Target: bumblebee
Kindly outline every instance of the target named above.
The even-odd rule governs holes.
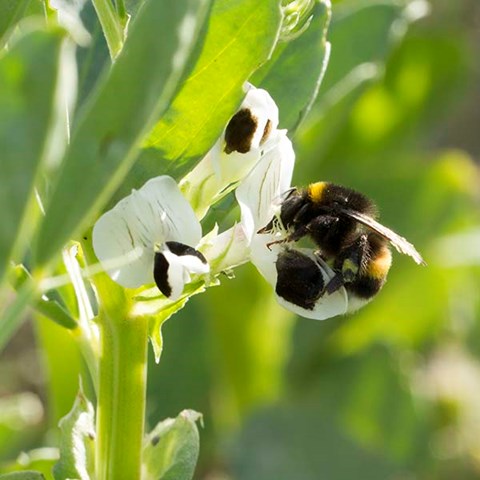
[[[305,237],[309,237],[318,249],[314,254],[322,258],[335,273],[324,286],[317,278],[313,263],[294,253],[289,249],[278,257],[276,265],[277,273],[277,294],[286,300],[306,309],[313,309],[317,301],[324,296],[331,295],[344,286],[348,296],[348,311],[356,310],[374,297],[384,285],[392,260],[389,244],[393,245],[399,252],[411,256],[418,265],[425,263],[413,245],[393,231],[377,222],[377,209],[374,203],[363,194],[349,188],[327,182],[316,182],[303,189],[294,188],[286,192],[280,206],[279,213],[263,228],[257,232],[261,234],[281,231],[285,232],[284,238],[268,243],[266,247],[276,244],[297,242]]]

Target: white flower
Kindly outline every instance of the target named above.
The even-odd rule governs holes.
[[[210,205],[216,202],[234,188],[236,182],[244,178],[258,161],[262,154],[275,146],[274,140],[278,125],[279,119],[277,106],[266,90],[256,88],[247,83],[246,88],[246,96],[236,113],[230,120],[221,136],[213,147],[191,172],[184,177],[180,184],[181,191],[189,201],[200,219],[204,216]]]
[[[175,181],[169,176],[161,176],[150,180],[137,191],[133,190],[131,194],[120,201],[114,208],[102,215],[93,228],[93,249],[103,268],[114,281],[127,288],[135,288],[155,282],[163,294],[172,300],[178,299],[182,293],[184,285],[191,280],[191,274],[205,274],[209,272],[209,266],[202,254],[195,249],[201,239],[202,234],[200,224],[187,200],[183,197]]]
[[[301,316],[320,320],[343,314],[347,311],[348,301],[346,289],[342,287],[332,294],[323,293],[320,288],[316,300],[307,306],[285,294],[285,290],[291,289],[302,292],[309,289],[315,289],[317,285],[326,285],[335,275],[333,271],[313,249],[301,249],[294,246],[281,243],[271,243],[283,238],[285,233],[280,230],[271,234],[257,234],[258,230],[265,226],[279,211],[282,199],[290,187],[295,158],[292,146],[284,131],[277,131],[276,146],[265,154],[236,190],[236,197],[241,209],[241,223],[250,248],[251,261],[268,282],[274,287],[277,301],[286,308]]]

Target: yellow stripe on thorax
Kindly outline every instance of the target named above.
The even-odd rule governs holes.
[[[392,257],[391,253],[389,249],[385,247],[379,253],[375,258],[370,261],[367,270],[367,274],[371,277],[376,279],[380,279],[385,278],[391,266],[392,262]]]
[[[317,183],[310,184],[308,187],[308,195],[313,202],[320,202],[322,198],[323,194],[324,191],[327,186],[328,182],[315,182]]]

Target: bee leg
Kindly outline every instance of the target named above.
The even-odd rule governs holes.
[[[331,295],[344,286],[345,281],[341,272],[337,272],[330,280],[326,286],[324,290],[324,293]]]
[[[263,234],[271,232],[273,228],[275,217],[265,226],[257,231],[257,234]]]
[[[267,243],[266,246],[270,251],[272,245],[285,243],[289,240],[286,238],[278,240],[277,240]]]
[[[367,235],[363,234],[354,243],[344,249],[339,256],[334,269],[341,272],[345,283],[350,283],[355,281],[359,275],[362,267],[365,263],[368,257],[368,242]]]

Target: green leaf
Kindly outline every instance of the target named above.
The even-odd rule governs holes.
[[[22,472],[15,472],[3,475],[0,476],[0,480],[45,480],[45,477],[41,473],[33,471],[24,471]]]
[[[68,329],[73,329],[77,326],[77,322],[63,306],[55,300],[51,299],[46,295],[42,295],[34,304],[35,310],[56,323]],[[32,280],[29,273],[23,265],[18,265],[12,269],[12,278],[11,282],[16,290],[18,290],[27,282]]]
[[[2,46],[6,39],[2,38],[12,27],[16,23],[21,19],[27,7],[31,0],[0,0],[0,47]]]
[[[58,116],[62,115],[57,110],[57,91],[61,69],[67,66],[61,61],[64,32],[57,29],[48,31],[35,28],[13,42],[10,49],[0,60],[0,143],[2,150],[2,174],[0,178],[0,204],[9,207],[0,209],[0,282],[4,275],[6,267],[14,251],[19,256],[23,256],[23,251],[28,245],[35,220],[34,205],[34,185],[43,163],[54,160],[52,147],[61,148],[61,142],[57,129]],[[73,61],[71,50],[69,60]]]
[[[146,438],[143,456],[144,470],[143,480],[192,480],[199,452],[199,435],[196,422],[201,419],[201,414],[192,410],[184,410],[174,419],[170,418],[160,422]]]
[[[55,480],[73,479],[84,480],[92,480],[94,473],[95,432],[94,417],[94,410],[92,405],[84,395],[82,389],[80,389],[72,409],[69,414],[62,418],[59,424],[61,432],[60,455],[60,459],[54,467],[53,472]]]
[[[383,480],[394,477],[396,470],[388,461],[372,453],[350,438],[326,415],[319,412],[315,404],[270,407],[250,418],[240,436],[235,446],[232,469],[236,480],[268,480],[319,479],[351,480],[353,478],[363,478],[371,480]]]
[[[189,169],[195,162],[209,150],[244,97],[243,84],[258,67],[268,59],[275,44],[281,21],[281,14],[277,0],[267,0],[260,2],[256,0],[218,0],[214,2],[203,49],[194,68],[166,114],[155,126],[146,143],[140,165],[148,165],[157,172],[161,169],[177,176]],[[160,162],[169,162],[162,166]]]
[[[254,75],[252,82],[268,91],[277,103],[280,113],[280,127],[290,130],[295,130],[308,112],[317,94],[328,63],[330,47],[326,40],[327,31],[331,14],[330,1],[323,0],[315,4],[312,14],[313,18],[307,30],[297,38],[287,43],[281,44],[275,52],[273,58]]]
[[[143,6],[130,28],[130,32],[123,49],[96,92],[82,111],[55,188],[49,202],[45,218],[36,243],[36,259],[39,265],[44,265],[57,253],[68,238],[84,229],[123,179],[135,160],[140,140],[170,103],[202,24],[208,4],[207,0],[198,1],[188,0],[169,0],[162,2],[151,0]],[[69,205],[69,213],[65,216],[65,205]],[[76,193],[72,203],[72,192]]]
[[[354,68],[361,64],[368,62],[383,62],[388,54],[404,33],[407,25],[418,18],[411,15],[407,5],[412,2],[405,1],[400,2],[393,0],[373,0],[362,2],[355,0],[349,0],[334,6],[332,22],[328,38],[333,46],[333,54],[322,87],[322,91],[327,91],[340,81]],[[422,15],[425,2],[417,2],[416,10]]]

